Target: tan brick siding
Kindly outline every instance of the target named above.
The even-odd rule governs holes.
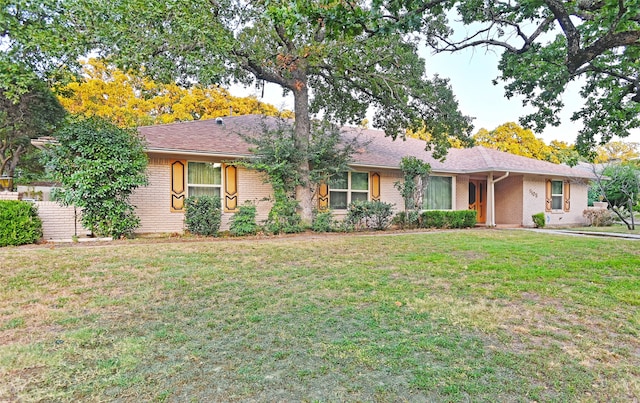
[[[459,175],[456,179],[456,193],[455,204],[453,207],[454,210],[467,210],[469,207],[469,183],[470,177],[466,175]]]
[[[151,158],[147,170],[149,185],[138,189],[131,197],[131,202],[136,208],[136,212],[142,221],[136,232],[140,233],[167,232],[177,232],[182,233],[184,229],[184,212],[170,212],[170,159]],[[251,200],[257,207],[257,220],[259,224],[267,218],[272,202],[263,200],[267,196],[272,197],[271,185],[263,183],[261,174],[239,167],[238,174],[238,189],[239,205]],[[233,213],[223,213],[222,218],[221,230],[228,230]]]
[[[147,169],[148,181],[148,185],[137,189],[132,195],[130,199],[131,203],[136,207],[136,213],[140,219],[140,225],[136,232],[140,233],[165,232],[170,233],[183,231],[184,213],[170,213],[170,172],[169,159],[163,159],[151,158]]]
[[[583,216],[583,212],[587,205],[587,184],[579,181],[572,181],[570,197],[571,203],[571,208],[569,212],[545,212],[545,183],[546,179],[552,179],[563,180],[563,178],[525,177],[523,183],[523,226],[530,227],[534,226],[531,216],[537,213],[543,212],[547,220],[547,226],[570,226],[583,225],[587,222]]]
[[[509,176],[494,184],[495,196],[495,225],[522,225],[523,221],[523,193],[522,189],[523,183],[523,176]]]

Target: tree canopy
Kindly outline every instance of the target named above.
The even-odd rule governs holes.
[[[362,122],[369,108],[374,109],[373,124],[395,138],[405,134],[405,129],[425,125],[431,134],[437,156],[442,156],[446,151],[450,134],[466,140],[471,128],[470,119],[461,114],[447,81],[439,77],[426,78],[424,62],[417,54],[418,39],[394,29],[381,29],[384,17],[369,6],[370,2],[306,1],[257,1],[225,0],[205,4],[194,0],[172,0],[160,2],[153,0],[118,0],[110,1],[88,0],[82,11],[69,16],[82,33],[95,39],[96,51],[126,71],[142,69],[153,78],[166,82],[198,83],[204,86],[239,81],[246,84],[266,82],[275,83],[294,96],[296,147],[304,153],[309,149],[311,114],[322,113],[325,119],[340,124]],[[296,195],[305,221],[311,219],[313,186],[309,179],[309,159],[297,167],[303,178]],[[423,9],[423,15],[433,15],[432,30],[444,30],[441,21],[442,8],[439,1]]]
[[[0,61],[0,71],[6,73],[8,77],[0,82],[0,174],[12,177],[21,158],[32,148],[30,140],[39,136],[50,135],[57,125],[61,123],[66,113],[49,88],[24,66],[13,62]],[[12,93],[13,88],[24,85],[24,89],[16,93]]]
[[[572,114],[571,121],[581,121],[584,125],[577,136],[576,147],[583,155],[591,155],[595,146],[610,141],[614,136],[627,137],[632,129],[640,127],[638,115],[640,111],[640,72],[638,61],[640,50],[640,7],[636,2],[611,0],[591,1],[564,1],[552,0],[507,2],[496,0],[482,1],[461,1],[456,4],[462,22],[475,29],[463,37],[454,38],[450,32],[435,33],[440,51],[456,51],[471,47],[497,48],[503,51],[499,67],[501,74],[494,82],[504,81],[507,98],[521,94],[524,103],[534,107],[536,111],[520,119],[523,125],[541,131],[548,125],[559,125],[559,112],[564,106],[562,95],[570,83],[575,82],[580,86],[584,104]],[[405,14],[421,12],[418,6]]]
[[[560,141],[554,141],[548,146],[543,139],[536,137],[530,129],[526,129],[513,122],[508,122],[490,131],[483,128],[478,131],[473,137],[477,145],[495,149],[530,158],[547,161],[555,163],[568,163],[574,165],[577,161],[577,156],[572,146]]]
[[[282,113],[274,106],[259,101],[254,97],[234,97],[226,90],[216,86],[205,87],[198,85],[185,88],[173,83],[158,83],[140,73],[126,73],[97,59],[90,59],[83,65],[82,76],[56,89],[60,102],[69,112],[86,116],[97,116],[105,118],[122,127],[127,127],[214,118],[234,114],[259,114],[271,116],[280,115],[287,117],[293,114],[286,111]]]

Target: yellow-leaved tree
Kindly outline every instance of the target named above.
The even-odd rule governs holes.
[[[632,142],[612,141],[606,144],[600,145],[596,150],[597,155],[594,162],[599,163],[606,163],[612,161],[626,162],[632,160],[640,158],[640,143]]]
[[[526,129],[517,124],[512,122],[508,122],[491,131],[481,128],[473,137],[477,145],[499,150],[526,157],[557,163],[566,163],[575,164],[577,161],[577,154],[573,146],[561,141],[553,140],[549,146],[541,138],[537,138],[530,129]]]
[[[216,86],[204,87],[198,85],[186,88],[173,84],[160,84],[133,72],[126,73],[97,59],[89,59],[83,67],[83,78],[56,89],[61,104],[71,113],[105,118],[122,127],[129,127],[213,118],[230,115],[261,114],[272,116],[292,117],[293,113],[289,111],[280,112],[275,106],[258,101],[255,97],[234,97],[225,89]]]

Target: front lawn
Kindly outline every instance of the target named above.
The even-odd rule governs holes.
[[[383,401],[632,401],[640,399],[640,242],[628,240],[578,237],[520,231],[478,229],[474,230],[398,235],[333,235],[145,243],[121,241],[106,245],[2,248],[0,257],[0,401]]]

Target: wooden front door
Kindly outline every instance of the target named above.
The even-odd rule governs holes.
[[[483,180],[469,180],[469,210],[475,210],[477,214],[477,223],[486,223],[486,199],[487,181]]]

